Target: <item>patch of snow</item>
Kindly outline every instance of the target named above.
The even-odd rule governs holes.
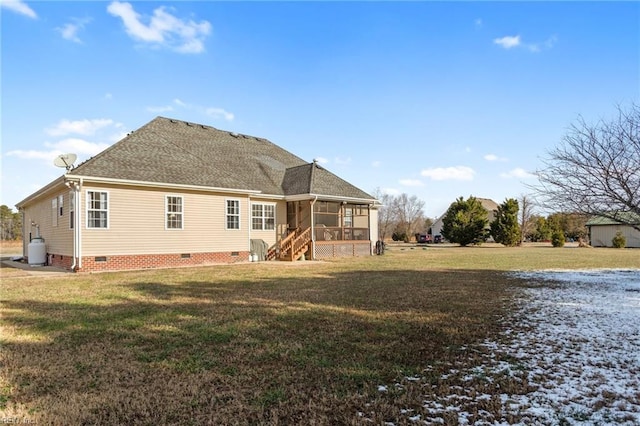
[[[488,341],[484,343],[484,364],[465,370],[453,368],[441,376],[440,380],[456,379],[469,384],[464,387],[450,386],[450,395],[438,395],[427,388],[420,414],[407,410],[402,412],[405,420],[427,424],[445,424],[445,417],[456,416],[460,425],[514,425],[513,418],[520,419],[518,424],[562,424],[570,426],[603,424],[640,425],[640,269],[595,269],[591,270],[552,270],[514,273],[510,275],[529,281],[531,286],[516,293],[516,309],[508,319],[509,325],[498,342]],[[505,392],[498,396],[485,393],[473,387],[482,384],[500,388],[500,378],[522,384],[523,393],[517,394]],[[481,408],[489,403],[500,404],[502,419]],[[404,378],[405,384],[421,385],[420,376]],[[378,390],[386,393],[386,386],[379,385]],[[434,370],[429,365],[424,371]]]

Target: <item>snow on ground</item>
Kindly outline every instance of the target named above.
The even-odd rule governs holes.
[[[585,424],[640,424],[640,270],[589,270],[585,271],[548,271],[519,273],[515,276],[532,281],[540,280],[558,282],[557,286],[532,287],[527,292],[529,297],[519,313],[517,331],[511,332],[511,344],[497,345],[497,349],[519,359],[528,373],[528,381],[538,389],[526,395],[510,396],[510,406],[527,407],[523,411],[546,423]]]
[[[456,376],[469,386],[452,386],[450,395],[443,396],[433,392],[425,392],[422,410],[401,410],[405,415],[398,419],[399,423],[430,424],[444,423],[454,415],[459,424],[492,425],[523,424],[546,425],[640,425],[640,269],[624,270],[601,270],[516,272],[513,276],[527,280],[531,285],[517,295],[517,309],[507,321],[509,328],[498,342],[484,342],[484,363],[468,371],[451,370],[442,380]],[[505,377],[512,379],[512,383],[522,383],[520,391],[502,391]],[[489,404],[499,404],[499,417],[483,409]],[[494,392],[482,392],[481,381],[494,386]],[[412,377],[395,386],[410,386],[420,378]]]

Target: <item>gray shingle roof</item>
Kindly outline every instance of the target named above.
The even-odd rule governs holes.
[[[191,185],[205,187],[260,191],[265,194],[280,195],[319,194],[351,198],[374,199],[370,195],[314,163],[309,163],[265,139],[224,131],[208,126],[161,117],[157,117],[112,146],[70,171],[68,175],[76,175],[157,183]]]

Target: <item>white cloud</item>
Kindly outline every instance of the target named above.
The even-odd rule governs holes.
[[[211,33],[211,24],[207,21],[196,22],[192,20],[182,20],[167,12],[165,7],[160,7],[154,10],[152,17],[143,17],[135,11],[130,3],[114,1],[106,9],[111,15],[121,18],[127,33],[133,38],[141,42],[147,43],[154,47],[165,47],[180,53],[200,53],[205,50],[204,39]],[[147,25],[142,21],[148,21]]]
[[[56,29],[58,31],[59,31],[63,38],[77,43],[83,43],[78,36],[78,32],[84,29],[85,25],[89,23],[92,20],[88,18],[80,19],[72,18],[74,22],[65,24],[64,26]]]
[[[63,152],[56,150],[49,151],[27,150],[13,150],[6,153],[7,156],[13,156],[18,158],[31,160],[32,159],[45,160],[49,160],[53,161],[56,156]]]
[[[511,48],[519,46],[521,43],[520,36],[518,35],[516,36],[507,36],[499,38],[497,38],[493,40],[494,44],[497,44],[506,49],[511,49]]]
[[[91,142],[83,139],[75,138],[68,138],[54,143],[45,143],[45,146],[53,148],[57,151],[68,153],[71,152],[80,155],[85,155],[92,156],[97,154],[107,148],[110,144],[105,143]]]
[[[488,154],[483,157],[486,161],[497,161],[504,162],[508,161],[508,159],[503,157],[500,157],[494,154]]]
[[[381,166],[382,164],[382,162],[378,160],[376,160],[371,163],[371,165],[372,167],[377,168]]]
[[[1,7],[15,12],[26,16],[33,19],[37,19],[37,15],[34,10],[30,8],[27,4],[20,0],[0,0],[0,5]]]
[[[508,172],[499,174],[501,175],[499,176],[506,179],[514,178],[527,179],[534,178],[537,176],[521,168],[515,168]]]
[[[323,157],[318,156],[320,157],[314,157],[314,161],[320,164],[328,164],[329,162],[329,160]]]
[[[464,166],[454,166],[456,167],[438,168],[431,168],[420,171],[422,176],[431,178],[433,180],[439,181],[448,180],[452,180],[469,181],[473,180],[475,173],[474,169]]]
[[[113,97],[114,96],[110,93],[106,93],[104,97],[104,99],[109,100],[111,100]]]
[[[477,29],[482,28],[483,24],[483,22],[481,18],[477,18],[474,20],[474,24]]]
[[[53,168],[53,161],[58,154],[73,153],[78,156],[78,163],[91,156],[98,154],[115,142],[123,138],[126,134],[122,131],[123,125],[110,119],[99,119],[95,120],[62,120],[53,128],[45,129],[50,136],[66,136],[70,134],[75,134],[85,136],[91,136],[92,140],[79,137],[66,137],[56,141],[48,141],[43,143],[43,149],[13,150],[6,153],[6,155],[25,160],[41,160]]]
[[[56,156],[65,153],[73,153],[79,156],[92,156],[97,154],[107,148],[110,144],[102,143],[96,143],[87,141],[82,139],[72,138],[68,138],[55,143],[45,143],[45,147],[50,148],[49,150],[15,150],[9,151],[6,155],[28,160],[42,160],[46,162],[53,162]]]
[[[536,53],[553,48],[557,41],[557,36],[553,35],[545,41],[541,43],[526,43],[522,41],[520,35],[515,36],[507,36],[499,38],[494,39],[493,42],[498,45],[506,49],[517,48],[525,48],[531,52]]]
[[[121,127],[121,123],[114,123],[114,121],[110,119],[98,119],[88,120],[88,119],[72,121],[63,119],[54,127],[46,129],[46,133],[52,136],[62,136],[70,134],[89,135],[93,135],[97,130],[109,126]]]
[[[219,119],[221,118],[227,121],[233,121],[234,117],[234,114],[227,111],[221,108],[216,108],[210,107],[205,110],[206,115],[213,117],[215,119]]]
[[[417,179],[401,179],[400,178],[399,183],[404,186],[414,187],[418,187],[425,186],[423,182]]]

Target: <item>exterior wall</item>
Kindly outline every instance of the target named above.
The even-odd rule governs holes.
[[[378,208],[369,208],[370,216],[370,220],[369,218],[370,228],[370,239],[373,244],[379,239],[378,218]]]
[[[61,184],[60,187],[55,189],[40,199],[24,208],[23,213],[24,232],[23,239],[23,255],[28,258],[28,245],[31,239],[36,237],[38,232],[44,241],[49,260],[51,255],[55,255],[58,259],[62,256],[69,258],[72,264],[73,248],[73,229],[70,228],[70,217],[69,208],[71,204],[70,196],[72,198],[69,188]],[[53,216],[54,212],[52,205],[54,198],[56,201],[55,221]],[[62,215],[60,215],[59,198],[62,195]],[[31,223],[37,224],[39,227],[31,226]]]
[[[126,187],[107,187],[84,185],[82,192],[82,255],[89,257],[100,256],[158,254],[248,252],[250,223],[249,200],[246,195],[215,194],[198,192],[178,192],[146,188]],[[108,192],[108,229],[87,228],[87,215],[86,206],[87,194],[89,190]],[[166,229],[165,199],[170,195],[183,197],[183,229]],[[226,229],[226,202],[229,198],[240,202],[240,229]]]
[[[621,231],[626,239],[626,247],[640,248],[640,231],[638,231],[629,226],[621,225],[593,225],[589,227],[590,229],[590,244],[595,247],[612,247],[612,240],[616,234],[617,231]]]
[[[258,230],[250,229],[250,239],[261,239],[266,242],[269,247],[273,246],[277,240],[284,238],[287,234],[287,218],[286,201],[275,201],[271,199],[264,199],[252,197],[250,201],[252,203],[274,204],[276,206],[275,210],[275,230]],[[251,208],[249,203],[247,211],[249,228],[251,225]]]

